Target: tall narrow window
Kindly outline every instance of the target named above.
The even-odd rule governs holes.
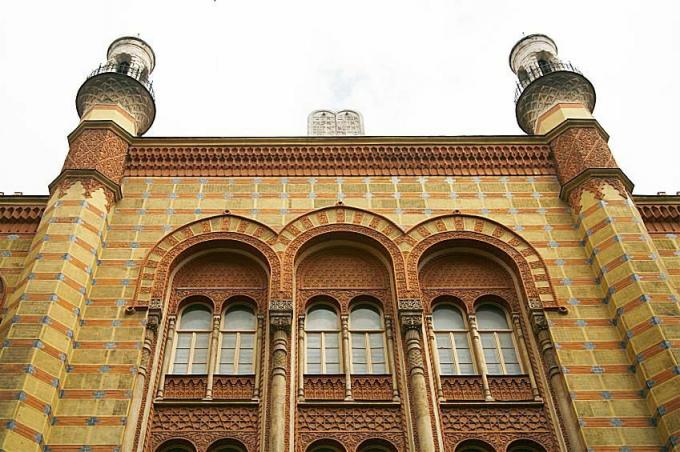
[[[384,326],[381,314],[376,307],[368,305],[361,305],[351,310],[349,324],[351,340],[351,351],[352,373],[357,374],[384,374],[389,371],[386,364],[385,343],[385,335]]]
[[[479,307],[476,312],[477,321],[487,368],[489,374],[521,374],[522,370],[519,361],[513,336],[513,332],[509,324],[505,311],[499,307],[489,304],[484,304]]]
[[[255,343],[255,336],[257,325],[255,313],[248,305],[237,305],[227,309],[222,319],[220,345],[220,352],[218,374],[242,375],[254,373]]]
[[[176,336],[173,363],[170,373],[175,374],[207,374],[208,351],[210,338],[212,314],[211,310],[207,306],[200,304],[193,304],[186,307],[181,314]]]
[[[340,329],[337,312],[329,306],[325,305],[318,305],[311,308],[308,312],[305,325],[306,355],[306,372],[310,374],[337,374],[341,372],[340,359]]]
[[[439,304],[433,311],[432,317],[440,368],[441,375],[467,375],[474,374],[475,370],[472,357],[470,350],[468,331],[463,316],[458,308],[448,304]]]

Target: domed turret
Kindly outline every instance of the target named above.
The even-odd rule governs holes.
[[[112,42],[107,51],[107,61],[94,70],[80,88],[76,98],[76,107],[81,120],[112,120],[135,136],[141,136],[150,128],[155,118],[156,111],[152,84],[149,77],[155,66],[155,56],[151,47],[142,39],[134,37],[121,37]]]
[[[516,104],[516,115],[519,126],[528,134],[544,134],[566,119],[573,118],[592,118],[596,97],[594,86],[571,63],[559,60],[557,47],[554,41],[546,35],[533,34],[523,38],[515,44],[510,54],[510,67],[518,78],[515,100]]]

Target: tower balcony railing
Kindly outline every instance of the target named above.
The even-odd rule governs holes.
[[[537,64],[524,68],[526,71],[526,77],[521,77],[516,85],[515,96],[515,102],[517,102],[523,91],[532,83],[536,80],[552,72],[573,72],[582,75],[582,72],[575,67],[570,62],[556,61],[542,61]]]
[[[145,68],[138,65],[122,63],[112,63],[111,62],[102,64],[89,75],[88,79],[103,73],[118,73],[133,78],[142,84],[148,91],[155,100],[155,95],[152,82],[148,78],[148,74]]]

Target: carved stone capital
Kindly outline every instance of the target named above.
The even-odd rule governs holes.
[[[283,330],[289,332],[293,321],[293,302],[290,300],[275,300],[270,303],[269,315],[271,328],[274,330]]]
[[[401,323],[402,328],[406,331],[412,329],[419,331],[422,327],[423,319],[422,313],[408,312],[410,313],[403,313],[400,315]]]
[[[533,331],[537,335],[543,331],[549,331],[549,324],[548,320],[543,312],[531,312],[531,323]]]

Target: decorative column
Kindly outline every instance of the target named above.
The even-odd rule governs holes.
[[[151,356],[157,336],[162,316],[161,304],[160,300],[152,300],[149,307],[142,351],[140,360],[140,364],[136,373],[129,413],[127,423],[134,427],[125,429],[123,441],[123,450],[133,450],[136,431],[136,426],[140,416],[148,372],[147,366],[151,364]]]
[[[351,368],[351,362],[350,355],[351,351],[350,344],[350,340],[348,322],[348,315],[341,315],[341,322],[343,346],[343,365],[345,376],[345,400],[353,400],[352,393]]]
[[[299,316],[298,319],[298,395],[298,401],[304,401],[304,377],[305,357],[305,343],[304,328],[305,316]]]
[[[208,370],[205,400],[212,400],[212,394],[215,370],[217,366],[218,347],[220,330],[220,322],[221,318],[220,315],[213,315],[213,326],[211,334],[211,339],[210,352],[208,364]]]
[[[488,375],[488,371],[484,357],[483,348],[481,342],[481,338],[478,331],[476,317],[474,314],[469,314],[468,318],[468,322],[470,329],[477,366],[481,376],[484,395],[486,401],[493,401],[494,399],[491,393],[487,375]]]
[[[255,362],[254,373],[255,371],[254,384],[253,395],[252,400],[259,400],[260,396],[260,384],[261,376],[260,378],[262,355],[263,331],[264,315],[257,315],[257,328],[255,342],[255,348],[256,352],[254,356]]]
[[[165,343],[165,347],[163,357],[163,362],[160,380],[156,396],[157,399],[162,399],[164,394],[165,378],[169,369],[171,354],[174,343],[176,315],[171,315],[168,320],[168,329]]]
[[[286,393],[289,352],[290,333],[293,315],[293,302],[288,300],[271,301],[269,314],[270,318],[270,326],[272,333],[272,348],[270,416],[269,446],[267,450],[271,452],[284,452],[286,441],[286,412],[287,400]]]
[[[437,392],[438,400],[441,401],[445,400],[444,398],[442,384],[441,382],[439,356],[437,349],[437,345],[432,320],[432,316],[426,316],[426,331],[433,357],[433,360],[435,364],[435,380]]]
[[[425,376],[425,371],[422,347],[422,326],[423,314],[421,301],[416,299],[399,300],[399,310],[401,321],[401,325],[405,335],[406,354],[408,369],[409,383],[413,397],[413,407],[418,440],[418,451],[434,451],[435,449],[428,399],[427,384]]]
[[[523,332],[521,325],[519,313],[513,313],[512,318],[514,328],[514,332],[516,336],[521,358],[523,362],[523,366],[526,370],[529,377],[533,396],[535,401],[540,401],[541,397],[537,386],[533,368],[532,368]]]
[[[388,360],[392,376],[392,383],[393,401],[399,402],[400,398],[398,388],[398,377],[394,352],[393,325],[391,315],[385,315],[385,320],[387,340],[387,346]],[[346,349],[349,354],[349,344]],[[347,359],[349,361],[349,355]]]
[[[533,312],[531,320],[534,333],[537,339],[540,352],[544,361],[548,378],[554,399],[559,407],[559,411],[565,418],[562,425],[570,446],[574,450],[587,450],[580,435],[578,429],[579,424],[572,406],[570,402],[571,398],[558,363],[555,349],[550,335],[548,322],[543,312]]]

